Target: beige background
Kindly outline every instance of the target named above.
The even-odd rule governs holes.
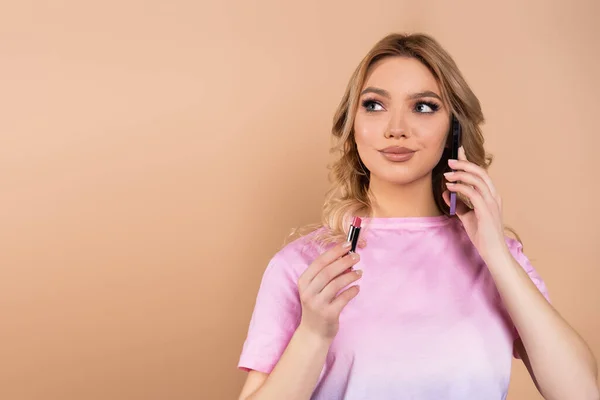
[[[0,398],[17,400],[146,399],[235,399],[247,374],[235,370],[261,277],[267,262],[292,227],[317,220],[325,191],[330,123],[352,70],[377,39],[392,31],[423,31],[433,34],[452,54],[485,107],[487,148],[497,156],[490,172],[504,199],[506,221],[523,236],[526,252],[548,284],[554,304],[600,355],[598,185],[600,32],[596,19],[600,12],[599,1],[449,2],[306,0],[282,5],[280,1],[238,2],[118,0],[90,2],[4,1],[0,14]],[[515,361],[510,399],[539,398],[522,365]]]

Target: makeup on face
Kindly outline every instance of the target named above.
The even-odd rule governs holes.
[[[390,146],[386,148],[381,150],[380,149],[380,153],[387,159],[394,162],[402,162],[410,160],[413,156],[415,154],[415,150],[410,149],[405,147],[395,146]]]

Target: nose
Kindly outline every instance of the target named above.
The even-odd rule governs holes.
[[[385,138],[398,138],[407,135],[407,129],[406,122],[404,116],[404,111],[400,110],[393,112],[388,124],[385,134]]]

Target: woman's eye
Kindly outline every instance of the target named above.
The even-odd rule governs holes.
[[[422,113],[432,113],[438,110],[439,106],[438,105],[434,103],[425,102],[421,102],[417,104],[415,108],[416,108],[417,112]]]
[[[378,102],[371,100],[367,100],[363,101],[362,105],[368,113],[369,112],[379,111],[383,110],[383,107]]]

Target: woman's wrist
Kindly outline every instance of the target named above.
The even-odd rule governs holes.
[[[295,335],[300,340],[312,348],[316,348],[325,347],[329,348],[334,338],[329,338],[319,334],[310,329],[304,324],[300,323],[296,330]]]
[[[499,244],[493,248],[488,250],[483,258],[488,268],[493,269],[512,264],[513,256],[505,242]]]

